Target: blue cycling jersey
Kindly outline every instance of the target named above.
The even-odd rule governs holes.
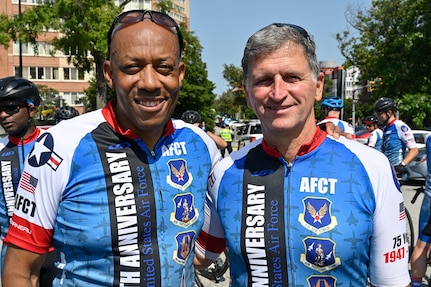
[[[193,249],[195,239],[203,223],[203,211],[207,180],[213,162],[219,159],[220,153],[211,138],[201,129],[180,121],[169,121],[161,138],[153,151],[149,150],[139,137],[130,131],[121,131],[113,115],[113,101],[107,108],[64,121],[52,128],[38,139],[33,152],[29,155],[24,171],[30,176],[27,185],[18,189],[17,204],[6,241],[36,253],[45,253],[52,243],[57,253],[59,274],[52,286],[84,286],[88,287],[105,286],[194,286],[194,275],[192,262],[194,255]]]
[[[410,281],[408,270],[408,247],[406,237],[406,222],[402,195],[398,182],[386,157],[381,153],[354,141],[343,138],[335,140],[318,131],[310,146],[304,145],[292,163],[288,164],[277,151],[260,140],[254,142],[241,149],[219,163],[211,176],[203,229],[198,239],[196,252],[208,259],[215,259],[223,248],[227,245],[231,269],[232,286],[355,286],[366,287],[368,276],[373,286],[406,286]]]
[[[407,148],[416,148],[416,143],[413,134],[409,126],[400,120],[394,120],[386,125],[383,132],[382,152],[386,155],[390,162],[394,166],[399,165],[402,161],[404,159]]]
[[[0,189],[0,217],[1,239],[3,240],[8,232],[10,220],[12,216],[15,203],[15,197],[24,164],[24,160],[33,147],[35,142],[43,130],[36,128],[34,132],[25,138],[22,139],[14,137],[10,135],[4,137],[0,142],[0,153],[1,173],[0,182],[1,180]],[[1,276],[4,257],[6,250],[6,245],[3,243],[1,252],[0,271]]]

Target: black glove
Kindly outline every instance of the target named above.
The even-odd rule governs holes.
[[[407,173],[407,169],[406,166],[405,166],[401,164],[397,165],[394,167],[397,175],[397,177],[402,177],[403,174]]]

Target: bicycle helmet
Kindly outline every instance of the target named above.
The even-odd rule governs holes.
[[[79,112],[74,108],[70,106],[63,106],[56,110],[55,114],[55,118],[57,122],[75,117],[79,115]]]
[[[341,98],[337,97],[328,97],[324,99],[321,104],[321,109],[328,108],[339,110],[341,110],[344,106],[344,104]]]
[[[34,83],[26,79],[12,76],[10,77],[6,77],[0,80],[0,101],[7,100],[16,100],[27,103],[30,106],[39,106],[41,101],[40,95],[38,90]]]
[[[377,118],[372,115],[370,115],[366,117],[363,122],[366,124],[377,124],[378,122]]]
[[[377,113],[381,113],[385,112],[389,110],[396,111],[397,108],[395,102],[392,98],[388,98],[382,97],[375,102],[374,107],[374,111]]]
[[[192,124],[199,123],[200,125],[201,121],[201,118],[198,112],[191,110],[187,110],[182,114],[181,119],[186,122]]]

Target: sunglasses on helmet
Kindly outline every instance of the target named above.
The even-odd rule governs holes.
[[[278,27],[284,27],[286,26],[291,28],[295,30],[300,33],[303,37],[310,41],[311,41],[311,39],[309,35],[305,29],[299,26],[294,24],[284,23],[274,23],[273,25],[277,26]]]
[[[110,50],[111,42],[113,34],[125,26],[133,24],[148,19],[157,24],[165,28],[173,33],[178,37],[180,48],[180,56],[183,49],[184,44],[182,35],[179,27],[175,20],[169,16],[163,13],[155,11],[147,10],[131,10],[122,13],[115,18],[109,30],[107,35],[108,39],[108,53]]]

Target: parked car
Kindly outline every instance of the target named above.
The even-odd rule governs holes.
[[[406,167],[407,169],[407,174],[408,172],[407,178],[408,180],[413,181],[425,182],[426,177],[427,173],[426,152],[426,149],[424,147],[420,148],[419,147],[419,152],[415,159]]]
[[[418,147],[419,152],[415,159],[407,166],[407,170],[408,174],[407,176],[408,180],[414,181],[418,181],[422,183],[425,182],[426,177],[427,173],[426,152],[426,142],[427,138],[431,135],[431,131],[425,130],[412,130],[416,142]]]
[[[261,124],[259,120],[255,120],[248,122],[245,127],[243,134],[239,137],[238,144],[238,149],[255,140],[262,138],[263,136],[261,128]]]
[[[431,135],[431,131],[425,130],[412,130],[412,132],[415,138],[416,143],[418,148],[425,148],[426,141],[429,135]]]

